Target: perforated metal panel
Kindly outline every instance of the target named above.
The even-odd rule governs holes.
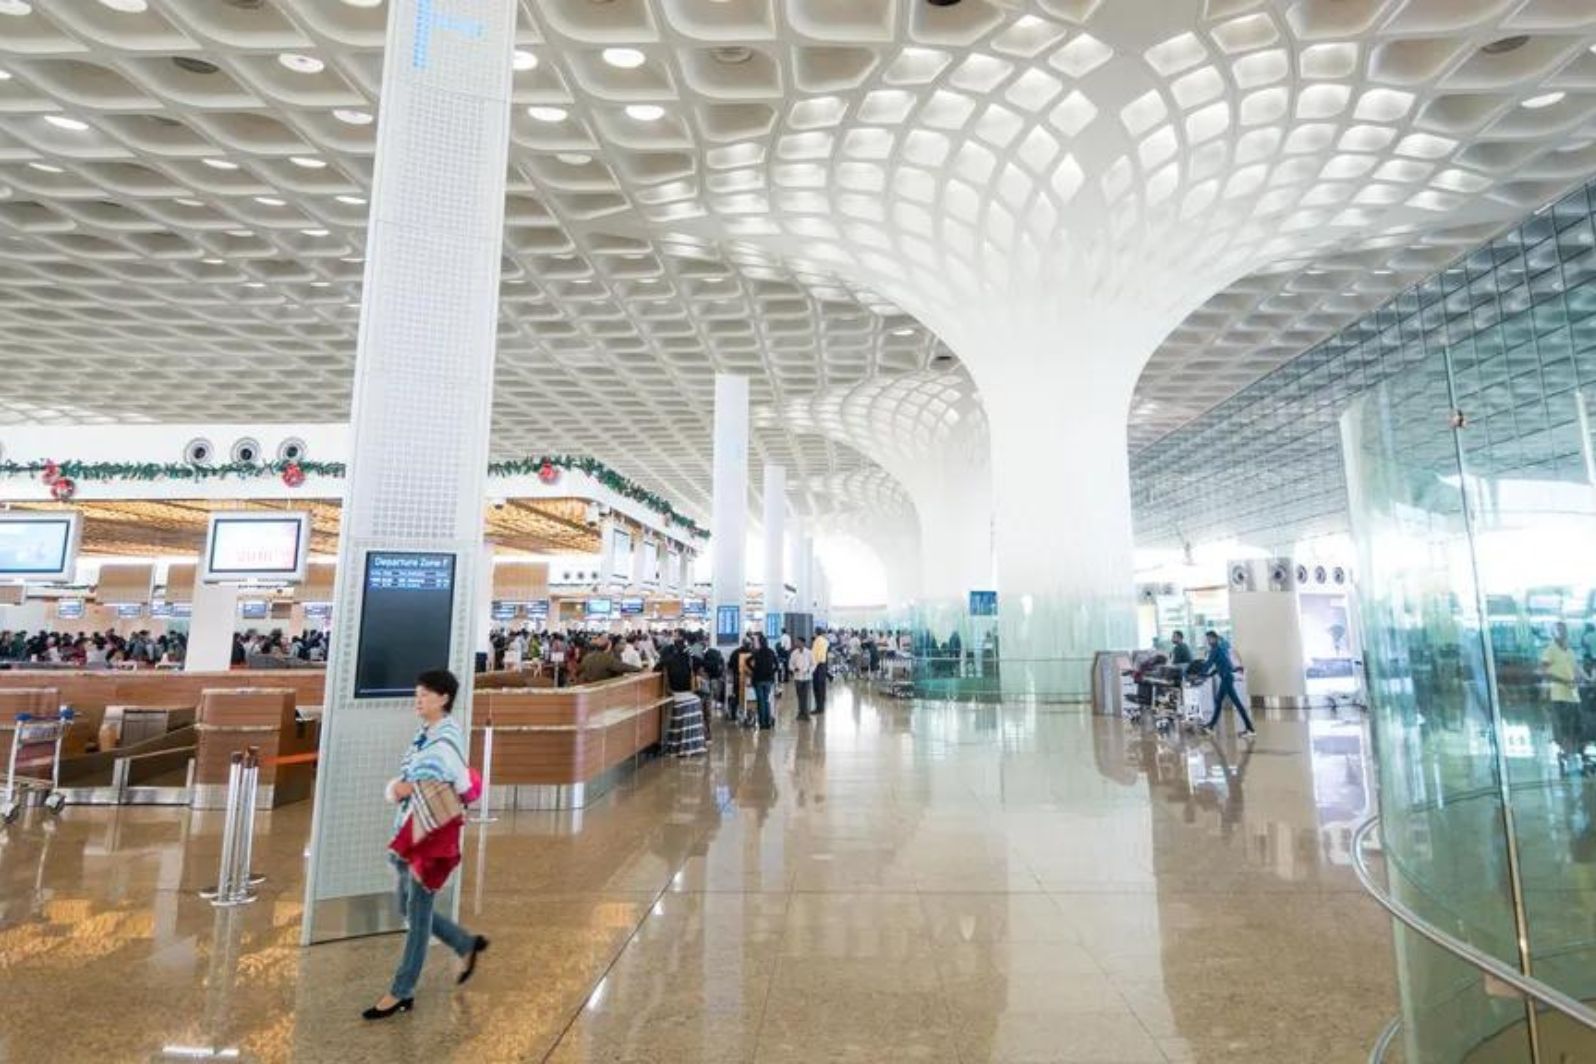
[[[485,488],[508,138],[511,59],[515,13],[514,0],[392,0],[359,344],[354,383],[352,444],[335,610],[339,617],[329,667],[304,934],[308,942],[387,927],[391,874],[384,857],[393,815],[382,794],[416,725],[409,698],[353,700],[366,554],[377,548],[449,552],[456,557],[449,666],[468,683],[473,670],[475,591],[481,559],[481,503]],[[465,690],[454,713],[469,728],[470,698]],[[367,918],[350,920],[351,905],[369,898]]]

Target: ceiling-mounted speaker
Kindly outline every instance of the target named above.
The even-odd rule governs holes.
[[[183,450],[183,460],[189,464],[202,466],[209,465],[214,461],[215,450],[210,440],[203,438],[194,438],[187,443]]]
[[[1337,586],[1345,586],[1348,580],[1348,572],[1343,566],[1337,566],[1332,569],[1331,574],[1332,583]]]
[[[261,446],[258,440],[248,437],[243,437],[233,443],[230,454],[232,462],[246,464],[256,464],[261,458]]]
[[[1232,591],[1254,591],[1254,581],[1251,565],[1246,562],[1235,562],[1229,566],[1229,583]]]
[[[1315,584],[1323,585],[1328,582],[1328,572],[1325,566],[1320,565],[1315,567],[1313,576]]]
[[[1269,562],[1268,577],[1269,590],[1276,592],[1289,591],[1293,589],[1294,568],[1289,559],[1274,559]]]
[[[303,440],[298,438],[287,438],[280,442],[277,449],[277,459],[282,462],[299,462],[305,459],[307,452],[307,446]]]

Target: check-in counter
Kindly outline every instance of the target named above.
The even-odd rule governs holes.
[[[298,719],[295,712],[295,692],[285,688],[217,688],[203,691],[199,704],[196,724],[197,744],[191,805],[195,809],[224,809],[232,753],[257,746],[261,761],[257,808],[268,809],[308,797],[313,791],[315,764],[307,755],[315,754],[319,737],[319,722]],[[279,759],[305,757],[279,765]]]
[[[563,688],[478,689],[473,699],[472,764],[482,766],[485,730],[493,727],[490,803],[493,808],[552,809],[585,807],[605,792],[659,745],[671,700],[660,673],[639,673],[596,684]]]

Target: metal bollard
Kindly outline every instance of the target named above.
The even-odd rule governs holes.
[[[494,727],[490,724],[484,728],[483,749],[483,767],[481,775],[482,790],[478,813],[469,819],[471,823],[483,824],[496,822],[497,818],[490,814],[490,796],[493,755],[493,745]]]
[[[237,805],[240,799],[244,754],[239,750],[231,754],[218,877],[216,885],[199,890],[200,897],[212,899],[214,904],[226,904],[225,900],[233,894],[232,874],[235,862],[237,818]]]
[[[256,805],[258,797],[259,748],[253,746],[246,749],[242,784],[241,831],[236,881],[239,890],[247,892],[248,888],[264,882],[266,877],[253,871],[252,860]]]

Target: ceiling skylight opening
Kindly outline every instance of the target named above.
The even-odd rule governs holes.
[[[215,169],[222,170],[238,170],[238,164],[222,159],[206,158],[201,160],[203,164]]]
[[[302,168],[309,169],[320,169],[324,168],[328,165],[326,161],[312,157],[296,156],[289,159],[291,163]]]
[[[257,203],[268,206],[277,207],[285,205],[285,201],[281,199],[267,196],[258,196],[254,198]]]
[[[1562,91],[1555,91],[1538,95],[1522,101],[1520,106],[1525,109],[1534,110],[1543,109],[1554,105],[1566,98],[1566,93]]]
[[[116,12],[134,14],[145,12],[148,8],[148,0],[99,0],[101,5]]]
[[[351,195],[340,195],[335,197],[338,202],[350,205],[365,205],[368,201],[363,197]]]
[[[634,120],[648,122],[656,121],[663,117],[665,113],[664,109],[660,106],[648,104],[636,104],[625,107],[626,114]]]
[[[517,49],[513,56],[513,69],[518,72],[530,71],[537,68],[539,62],[538,57],[532,52],[522,49]]]
[[[75,132],[81,132],[86,131],[90,128],[87,123],[69,117],[57,115],[46,115],[45,121],[60,129]]]
[[[611,47],[603,50],[601,54],[604,62],[613,67],[621,69],[634,69],[642,66],[647,61],[644,52],[634,48],[618,47]]]
[[[557,107],[533,105],[527,108],[527,114],[535,120],[547,123],[555,123],[562,122],[568,117],[568,113],[562,108]]]
[[[0,0],[0,15],[19,17],[27,16],[32,13],[32,5],[26,0]]]
[[[371,124],[375,120],[370,113],[364,111],[351,109],[337,109],[332,112],[335,119],[346,124],[360,126]]]

